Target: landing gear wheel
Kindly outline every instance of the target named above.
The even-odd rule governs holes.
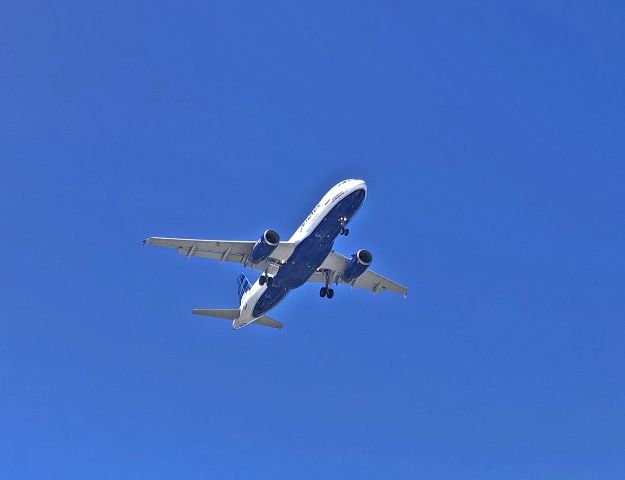
[[[349,234],[349,230],[348,228],[344,228],[343,233],[344,236],[348,236]]]
[[[333,298],[334,294],[334,290],[330,288],[331,289],[327,289],[327,298],[329,299]]]
[[[271,287],[273,283],[273,277],[267,277],[267,278],[266,282],[268,287]]]
[[[325,297],[327,293],[327,289],[326,287],[322,287],[320,290],[320,297]]]
[[[261,275],[259,279],[259,285],[263,286],[267,280],[267,279],[268,278],[263,275]]]

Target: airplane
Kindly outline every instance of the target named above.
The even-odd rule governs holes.
[[[270,229],[265,231],[257,241],[231,241],[148,237],[143,244],[171,247],[188,257],[201,257],[227,262],[241,263],[245,267],[263,272],[253,286],[242,273],[237,278],[240,307],[230,309],[193,309],[192,314],[232,320],[232,329],[238,329],[251,324],[281,329],[283,324],[267,316],[268,312],[279,304],[290,291],[308,282],[322,283],[320,297],[333,298],[334,292],[332,285],[346,284],[378,293],[389,291],[407,296],[408,289],[398,283],[369,270],[373,257],[370,251],[362,248],[348,258],[332,250],[336,238],[340,235],[346,236],[350,233],[347,225],[362,205],[367,195],[367,185],[363,180],[346,179],[331,188],[315,207],[288,241],[280,241],[279,233]]]

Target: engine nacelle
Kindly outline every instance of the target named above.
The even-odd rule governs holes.
[[[371,252],[365,249],[361,249],[355,254],[353,254],[343,274],[343,281],[350,282],[355,279],[363,273],[371,265],[373,258]]]
[[[256,264],[260,263],[270,256],[272,252],[276,249],[280,241],[279,234],[273,230],[266,230],[254,246],[250,254],[250,258],[251,263]]]

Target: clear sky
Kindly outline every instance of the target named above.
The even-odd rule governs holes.
[[[517,1],[417,2],[35,2],[10,0],[0,3],[0,479],[234,478],[625,479],[625,29],[623,2]],[[370,190],[365,204],[335,248],[346,255],[366,247],[374,253],[374,269],[409,286],[408,299],[339,287],[333,300],[319,299],[317,284],[294,291],[271,315],[286,324],[282,331],[251,327],[234,332],[225,321],[191,316],[191,308],[237,307],[236,276],[242,269],[140,245],[147,235],[252,240],[271,227],[287,239],[325,192],[343,178],[365,178]]]

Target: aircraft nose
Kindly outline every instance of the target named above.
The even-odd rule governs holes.
[[[356,180],[353,180],[352,189],[352,191],[362,190],[364,192],[363,201],[365,196],[366,197],[367,193],[367,186],[365,181],[360,179]]]
[[[367,188],[366,182],[364,180],[360,179],[355,179],[354,178],[353,183],[354,188],[362,188],[366,190]]]

